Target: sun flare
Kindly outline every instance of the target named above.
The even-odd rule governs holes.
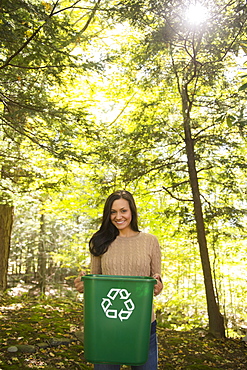
[[[188,8],[185,14],[186,14],[186,19],[190,24],[197,25],[204,23],[209,17],[209,12],[207,8],[202,5],[198,3],[194,4],[191,4]]]

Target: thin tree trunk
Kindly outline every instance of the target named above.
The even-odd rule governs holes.
[[[204,278],[205,289],[206,293],[207,307],[209,319],[209,331],[217,338],[225,337],[224,319],[220,312],[219,307],[217,303],[214,289],[212,276],[209,256],[208,252],[206,236],[201,202],[198,179],[195,160],[194,143],[191,135],[190,120],[190,107],[186,92],[185,90],[182,91],[183,113],[183,119],[188,166],[190,182],[193,198],[197,235]]]
[[[38,268],[38,273],[39,285],[41,294],[45,294],[46,288],[46,255],[45,236],[45,220],[43,212],[41,215],[40,222],[40,236],[39,249]]]
[[[8,260],[9,257],[10,245],[11,234],[13,221],[13,206],[11,206],[7,204],[0,204],[0,291],[5,291],[7,287]]]

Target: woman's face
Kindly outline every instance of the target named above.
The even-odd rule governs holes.
[[[110,218],[112,223],[119,231],[123,231],[128,229],[132,229],[130,224],[132,219],[132,215],[128,201],[122,198],[115,200],[112,205]]]

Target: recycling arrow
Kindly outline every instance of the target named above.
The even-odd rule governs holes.
[[[111,299],[105,298],[103,298],[102,301],[101,305],[105,313],[108,309],[112,304],[113,303],[109,300]]]
[[[107,318],[114,319],[120,318],[121,322],[124,320],[128,320],[135,308],[135,307],[134,303],[130,297],[131,293],[129,292],[125,289],[111,288],[107,294],[107,298],[102,298],[101,306]],[[125,309],[121,308],[120,312],[119,312],[113,307],[112,307],[114,300],[119,296],[120,299],[124,301],[123,304],[124,302]]]
[[[122,309],[121,310],[118,315],[118,316],[121,321],[129,319],[129,318],[132,313],[132,311],[126,311]]]

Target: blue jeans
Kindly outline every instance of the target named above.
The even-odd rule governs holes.
[[[131,370],[157,370],[158,362],[158,353],[157,344],[156,325],[156,321],[154,321],[151,326],[150,343],[148,358],[147,362],[145,364],[138,366],[131,366]],[[120,365],[106,364],[95,364],[94,367],[95,370],[120,370]]]

